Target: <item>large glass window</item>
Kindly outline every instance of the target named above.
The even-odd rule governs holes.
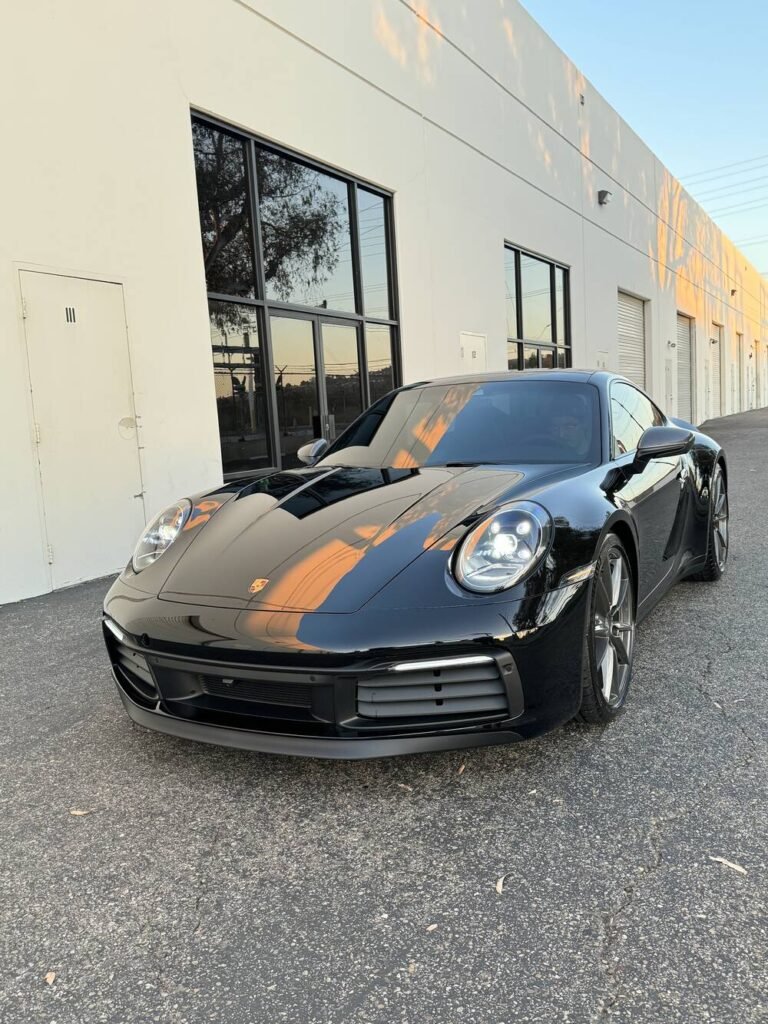
[[[253,307],[239,304],[212,300],[209,305],[215,389],[223,462],[234,470],[243,471],[269,466],[271,462],[268,438],[268,421],[266,401],[266,388],[258,316]]]
[[[390,197],[378,190],[197,115],[192,122],[203,256],[208,293],[216,402],[225,475],[297,465],[297,448],[314,437],[335,438],[361,410],[398,384],[400,364]]]
[[[568,300],[568,272],[566,268],[553,262],[506,245],[505,260],[506,315],[509,369],[552,368],[570,366],[570,333]]]
[[[257,169],[266,297],[281,302],[328,309],[352,311],[356,309],[353,279],[350,222],[347,183],[322,173],[286,156],[257,147]]]
[[[386,224],[386,214],[385,199],[360,187],[357,191],[357,208],[364,308],[367,316],[389,319],[391,315],[390,297],[388,235]]]
[[[248,187],[245,143],[228,133],[204,124],[193,123],[193,132],[198,189],[198,201],[205,270],[208,291],[227,295],[253,297],[255,293],[255,274],[253,240]]]

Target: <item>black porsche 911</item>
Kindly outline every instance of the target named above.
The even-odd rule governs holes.
[[[238,481],[174,503],[149,525],[104,603],[104,636],[121,698],[130,717],[142,725],[178,736],[256,750],[340,758],[357,758],[505,742],[531,737],[579,715],[588,722],[609,722],[625,705],[631,676],[637,623],[679,579],[718,580],[725,567],[728,550],[727,466],[720,445],[688,424],[669,419],[631,382],[606,372],[552,370],[452,378],[402,387],[374,403],[330,446],[319,440],[299,451],[306,467]]]

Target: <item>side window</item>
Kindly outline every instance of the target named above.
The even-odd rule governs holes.
[[[611,415],[612,449],[614,458],[633,452],[637,448],[640,438],[646,429],[652,426],[663,425],[665,421],[663,415],[647,397],[631,385],[618,381],[611,386]]]

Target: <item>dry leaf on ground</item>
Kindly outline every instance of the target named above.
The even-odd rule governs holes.
[[[56,973],[50,970],[44,977],[45,982],[49,985],[52,985],[56,977]]]
[[[720,856],[711,856],[710,854],[709,859],[714,862],[722,864],[739,873],[745,875],[747,874],[747,870],[742,866],[736,863],[730,861]]]

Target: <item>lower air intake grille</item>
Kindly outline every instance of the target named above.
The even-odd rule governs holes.
[[[122,672],[124,678],[141,696],[150,701],[155,702],[158,698],[158,692],[150,669],[143,655],[119,644],[114,644],[113,660],[116,668]]]
[[[480,715],[484,716],[503,713],[508,708],[506,692],[496,662],[491,659],[487,663],[441,668],[415,669],[403,672],[386,672],[359,682],[357,696],[359,717],[382,719]]]
[[[275,683],[207,675],[201,675],[200,679],[202,692],[211,696],[232,698],[231,699],[304,708],[312,708],[312,687],[307,685],[286,683]]]

